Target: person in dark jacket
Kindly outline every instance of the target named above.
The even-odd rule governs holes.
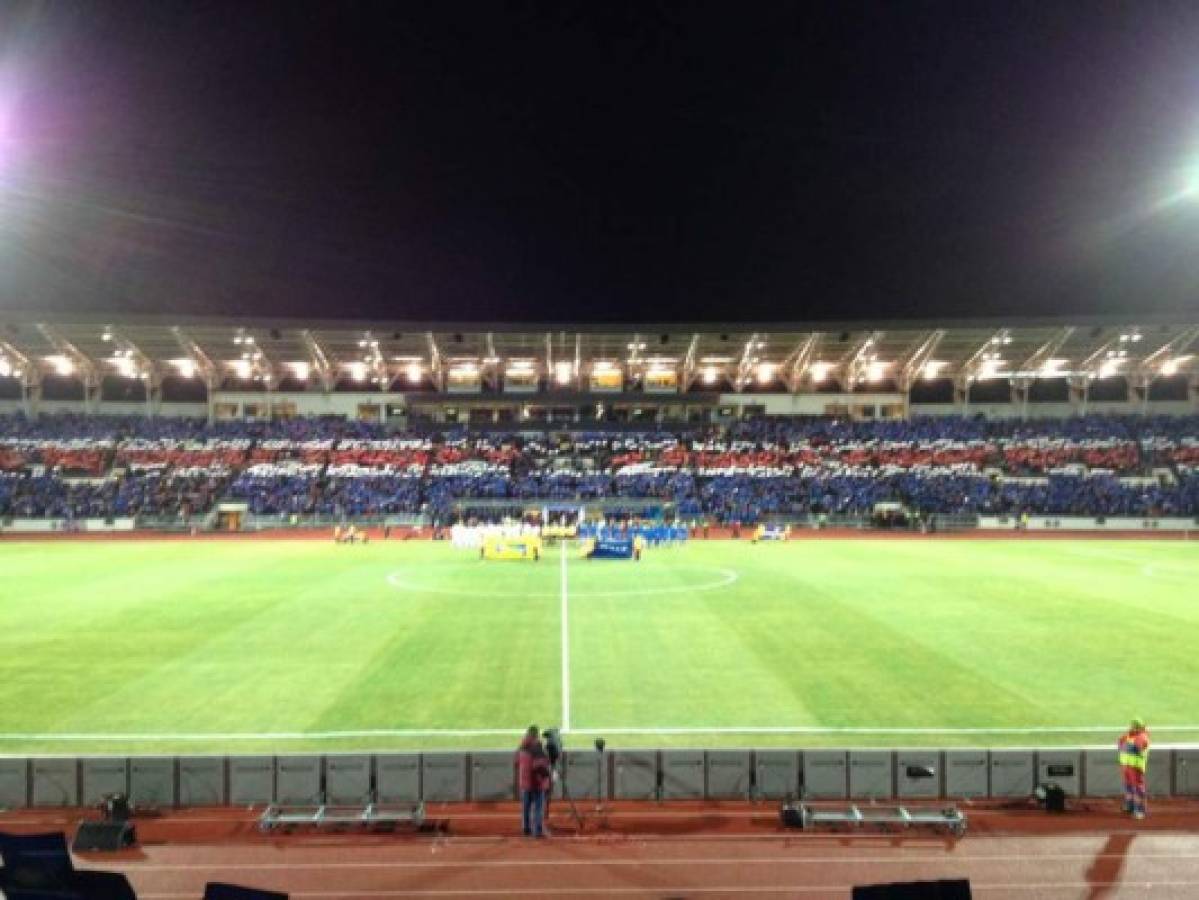
[[[551,766],[548,756],[540,739],[538,727],[532,724],[527,730],[516,754],[516,761],[522,808],[522,827],[524,836],[544,837],[543,818],[545,799],[551,784]]]

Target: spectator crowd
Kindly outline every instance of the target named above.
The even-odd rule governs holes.
[[[648,430],[642,433],[585,431],[567,435],[526,434],[433,436],[392,432],[379,425],[328,418],[214,423],[185,419],[55,415],[34,420],[0,415],[0,517],[184,517],[209,511],[219,499],[242,502],[256,515],[316,514],[343,517],[425,513],[444,522],[455,507],[475,501],[661,500],[684,517],[749,524],[771,515],[870,514],[878,504],[898,504],[922,514],[1032,514],[1094,516],[1199,516],[1199,417],[1098,416],[1024,421],[955,417],[855,422],[827,418],[765,417],[738,422],[722,432],[689,437]]]

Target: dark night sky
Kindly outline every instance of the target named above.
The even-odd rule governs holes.
[[[880,319],[1199,311],[1199,196],[1171,201],[1189,184],[1199,185],[1199,2],[1048,2],[705,3],[195,2],[115,2],[0,5],[0,307],[406,319],[553,321]]]

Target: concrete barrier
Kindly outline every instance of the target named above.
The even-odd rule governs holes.
[[[79,805],[78,770],[79,764],[76,758],[52,757],[54,758],[36,758],[31,761],[31,802],[34,807],[71,807]]]
[[[270,756],[237,756],[229,758],[228,765],[229,797],[230,803],[234,805],[253,805],[268,804],[275,801],[275,758]]]
[[[129,801],[137,808],[170,808],[178,803],[176,787],[176,758],[163,756],[164,757],[134,757],[129,760]]]
[[[304,755],[300,756],[278,756],[275,761],[275,794],[276,802],[281,804],[302,805],[318,804],[324,801],[323,780],[323,761],[320,756]]]
[[[372,783],[372,772],[374,757],[368,754],[337,754],[325,757],[324,763],[326,803],[337,805],[354,805],[367,803],[373,798]]]
[[[706,763],[707,797],[713,799],[732,799],[749,797],[753,779],[752,752],[747,750],[709,750],[706,755]]]
[[[848,752],[843,750],[809,750],[802,753],[802,793],[805,798],[814,799],[845,799],[848,795]]]
[[[663,799],[703,799],[706,795],[706,770],[705,753],[701,750],[663,750],[661,754],[661,795]]]
[[[654,751],[616,751],[611,754],[612,762],[613,796],[618,799],[658,799],[658,753]]]
[[[689,750],[569,751],[561,771],[574,799],[780,799],[801,796],[811,799],[1017,799],[1031,796],[1037,785],[1054,781],[1073,797],[1118,797],[1123,791],[1114,749],[1050,748],[1038,751],[1017,749],[887,750]],[[311,804],[403,803],[513,800],[517,795],[512,752],[506,751],[271,756],[117,757],[0,757],[0,808],[77,806],[98,803],[106,794],[127,793],[138,807],[253,805],[268,803]],[[1147,776],[1150,797],[1199,796],[1199,747],[1153,751]],[[562,796],[560,779],[554,796]]]
[[[379,754],[374,760],[376,790],[375,799],[381,803],[418,803],[422,797],[422,769],[420,754]]]
[[[0,809],[22,808],[30,805],[29,788],[29,761],[24,758],[0,758]]]
[[[101,802],[106,795],[118,794],[128,796],[129,792],[128,777],[128,760],[121,757],[101,757],[99,758],[84,758],[80,764],[80,778],[81,800],[84,805],[92,806]]]
[[[227,800],[225,770],[225,758],[217,756],[201,756],[199,757],[181,757],[178,762],[178,796],[180,806],[193,806],[224,805]]]

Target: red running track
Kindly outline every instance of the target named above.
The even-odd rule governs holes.
[[[259,833],[254,811],[223,808],[180,811],[137,821],[140,846],[117,854],[89,854],[77,861],[80,866],[126,871],[142,900],[196,900],[210,879],[290,892],[293,898],[598,898],[742,898],[751,897],[848,898],[853,884],[940,878],[970,878],[975,896],[985,898],[1199,898],[1199,802],[1159,802],[1146,822],[1135,823],[1120,814],[1114,801],[1090,801],[1059,817],[1032,808],[968,807],[969,831],[962,839],[922,832],[794,832],[781,829],[774,805],[735,803],[617,804],[603,815],[584,806],[585,827],[578,832],[564,806],[553,812],[554,837],[540,841],[520,838],[515,805],[439,805],[429,808],[431,824],[423,833]],[[13,831],[74,830],[80,811],[21,811],[0,815],[0,828]]]

